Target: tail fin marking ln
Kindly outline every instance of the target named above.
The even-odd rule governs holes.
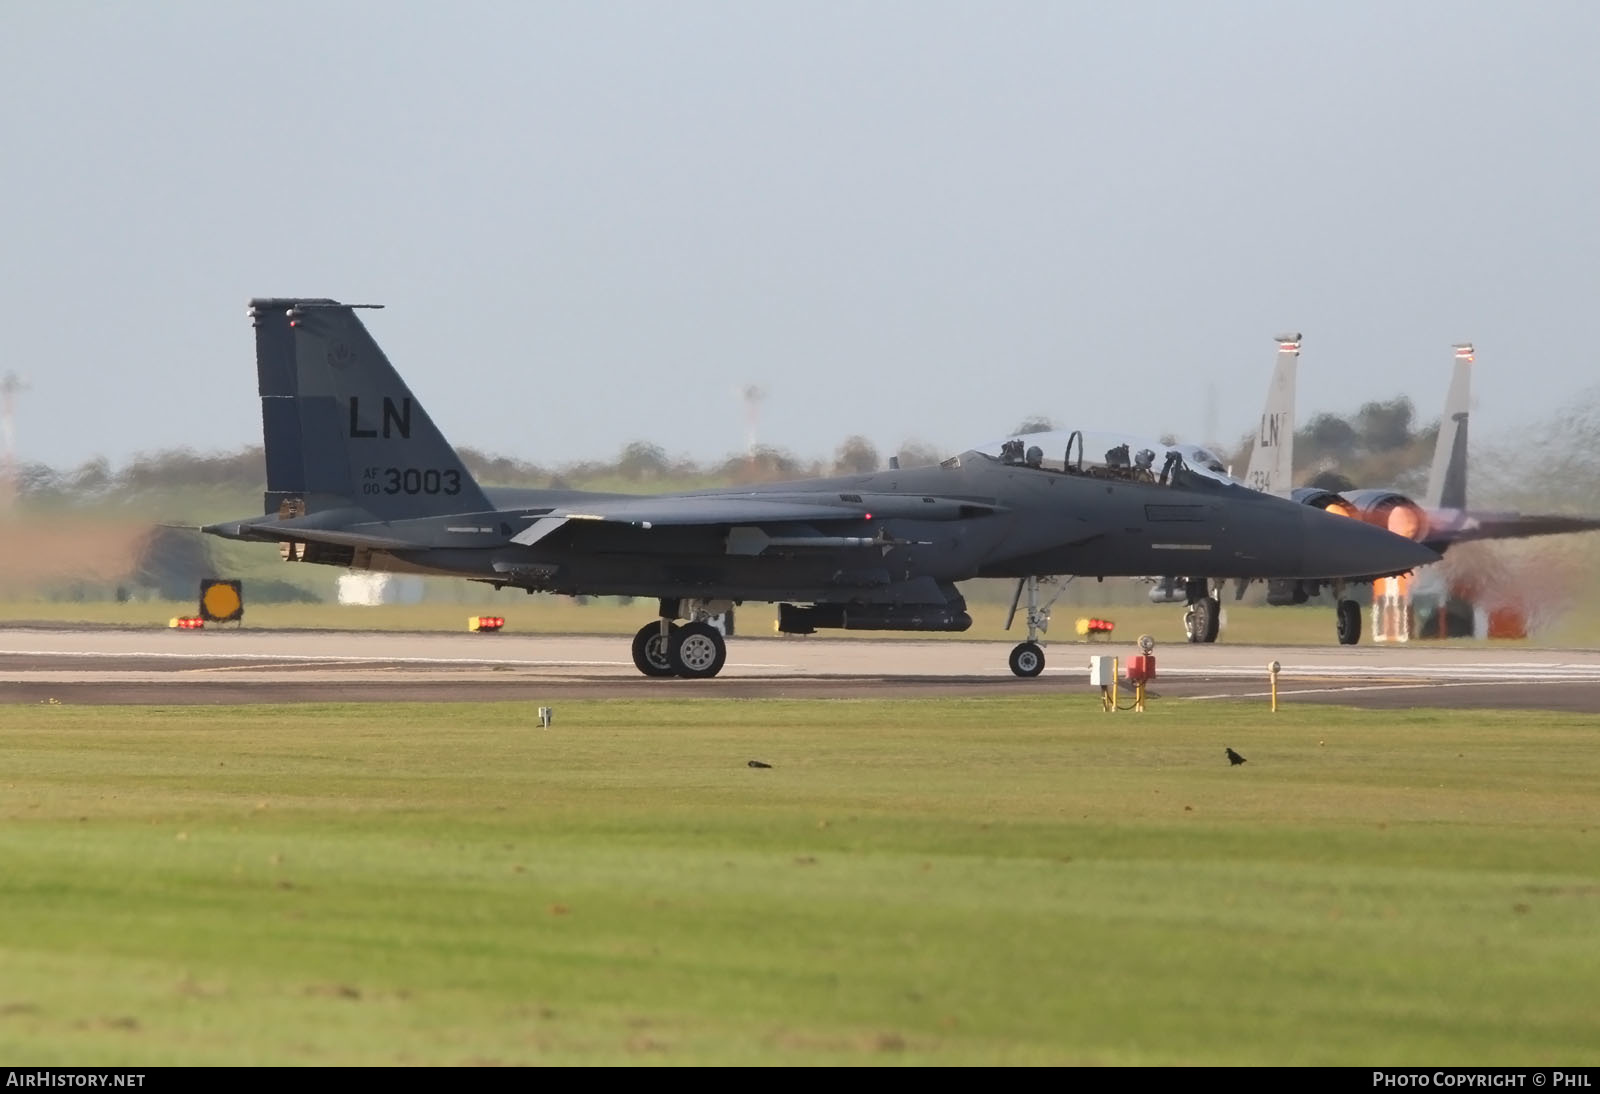
[[[252,300],[250,312],[256,329],[257,366],[267,470],[266,513],[279,512],[286,503],[307,513],[329,508],[355,507],[386,520],[490,510],[491,506],[459,458],[356,315],[353,306],[326,299],[276,298]]]
[[[1251,453],[1245,481],[1253,489],[1286,496],[1292,487],[1295,416],[1295,373],[1302,337],[1298,332],[1277,335],[1278,354],[1265,405]]]

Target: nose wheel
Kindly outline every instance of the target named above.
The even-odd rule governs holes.
[[[1011,671],[1018,677],[1029,678],[1039,676],[1045,666],[1045,658],[1042,648],[1034,642],[1028,641],[1016,645],[1011,652],[1009,659]]]
[[[1356,645],[1359,641],[1361,630],[1361,613],[1360,606],[1355,600],[1343,599],[1338,602],[1336,610],[1337,633],[1339,644],[1344,645]]]

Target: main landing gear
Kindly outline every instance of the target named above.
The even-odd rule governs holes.
[[[1187,641],[1191,643],[1215,643],[1220,633],[1220,600],[1211,594],[1209,579],[1191,579],[1185,584],[1188,603],[1184,617],[1184,628]]]
[[[1030,678],[1040,675],[1045,665],[1045,656],[1039,641],[1039,636],[1048,629],[1051,608],[1070,577],[1065,580],[1050,576],[1042,577],[1029,576],[1020,580],[1006,623],[1006,630],[1010,627],[1022,599],[1026,594],[1026,617],[1028,634],[1026,639],[1012,649],[1009,659],[1010,670],[1019,677]],[[1055,591],[1041,604],[1039,598],[1039,588],[1041,584],[1053,586]]]
[[[707,621],[713,613],[709,602],[697,601],[686,602],[686,614],[690,621],[681,625],[674,622],[680,615],[680,600],[661,599],[659,619],[641,628],[632,641],[633,662],[642,674],[652,677],[670,677],[707,678],[716,676],[725,664],[727,653],[725,640],[721,632]]]

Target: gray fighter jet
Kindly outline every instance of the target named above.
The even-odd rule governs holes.
[[[285,561],[395,572],[449,575],[537,592],[655,598],[660,607],[633,639],[633,662],[647,676],[714,677],[727,658],[724,636],[706,620],[744,601],[777,603],[779,631],[803,634],[826,628],[893,631],[964,631],[972,622],[956,583],[973,578],[1050,574],[1135,576],[1181,568],[1213,577],[1372,577],[1400,573],[1436,559],[1434,552],[1399,535],[1261,493],[1209,468],[1191,466],[1177,447],[1091,441],[1080,432],[1008,438],[932,465],[832,478],[651,496],[548,490],[481,489],[349,305],[326,299],[257,299],[251,303],[267,465],[265,515],[205,527],[203,531],[233,539],[278,543]],[[1012,670],[1029,677],[1043,669],[1043,653],[1032,640],[1012,651]]]
[[[1467,446],[1471,367],[1476,354],[1471,342],[1453,345],[1454,365],[1441,420],[1425,498],[1420,502],[1395,488],[1358,488],[1338,492],[1318,487],[1293,485],[1296,371],[1301,345],[1300,333],[1277,335],[1278,352],[1258,433],[1253,444],[1245,481],[1253,488],[1331,513],[1388,529],[1442,554],[1453,545],[1472,541],[1510,539],[1600,530],[1600,516],[1561,514],[1538,514],[1470,509],[1467,503]],[[1328,577],[1320,579],[1268,579],[1266,601],[1272,605],[1302,604],[1326,587],[1334,594],[1337,638],[1340,644],[1357,644],[1362,629],[1360,605],[1345,594],[1353,582],[1346,578]],[[1166,577],[1150,591],[1154,602],[1186,600],[1185,631],[1189,642],[1215,642],[1219,636],[1219,589],[1204,579]],[[1247,581],[1236,584],[1236,598],[1243,595]]]

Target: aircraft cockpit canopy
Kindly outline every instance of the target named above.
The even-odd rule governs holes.
[[[957,467],[968,461],[980,459],[1056,473],[1192,488],[1249,487],[1229,474],[1226,465],[1212,452],[1200,446],[1188,444],[1167,444],[1133,436],[1097,431],[1052,431],[1013,436],[986,444],[943,462],[942,466]]]

